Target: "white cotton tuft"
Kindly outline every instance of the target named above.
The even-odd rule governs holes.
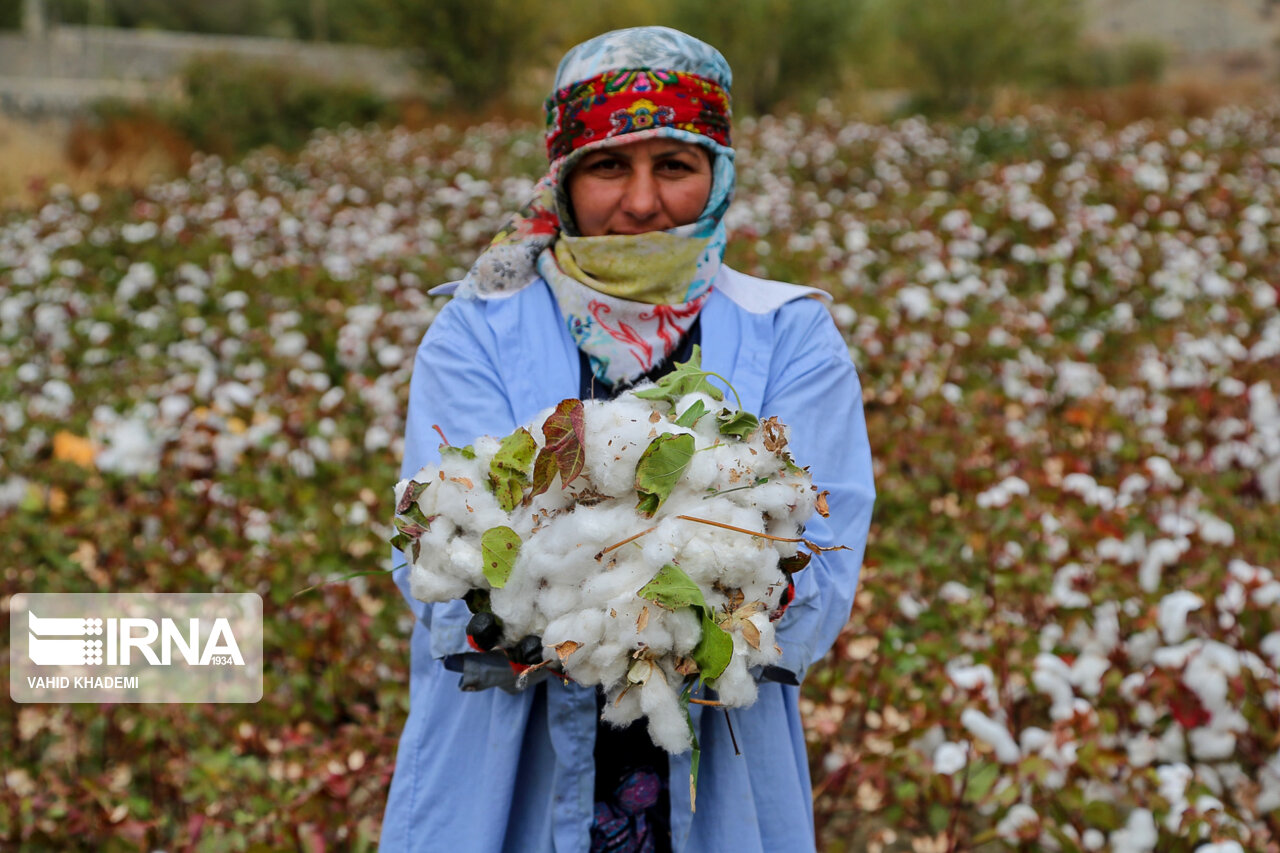
[[[1164,597],[1160,602],[1158,619],[1165,642],[1169,644],[1180,643],[1187,635],[1187,615],[1203,606],[1203,601],[1199,596],[1187,590],[1180,590]]]
[[[1158,839],[1157,829],[1153,815],[1147,808],[1137,808],[1130,813],[1124,827],[1111,833],[1110,842],[1113,853],[1150,853],[1155,850]]]
[[[744,438],[720,433],[720,415],[730,405],[703,394],[688,394],[674,405],[623,394],[613,401],[581,403],[583,470],[567,487],[557,473],[536,497],[527,481],[510,480],[516,505],[507,511],[501,504],[492,462],[502,446],[501,438],[482,436],[396,484],[397,505],[412,486],[419,494],[400,522],[402,533],[417,543],[406,546],[412,595],[428,602],[461,598],[471,589],[488,590],[493,613],[503,622],[503,641],[509,645],[530,634],[542,638],[545,658],[581,685],[600,685],[608,696],[601,718],[618,726],[646,716],[653,742],[674,753],[690,748],[687,714],[679,700],[680,690],[697,670],[691,656],[702,638],[702,606],[666,607],[638,593],[663,572],[682,573],[698,587],[707,612],[731,637],[734,650],[722,675],[708,683],[725,706],[744,707],[756,701],[758,690],[751,669],[779,660],[773,614],[788,583],[778,560],[797,554],[797,538],[819,499],[811,478],[771,441],[787,432],[771,423]],[[689,435],[696,451],[655,512],[642,515],[636,465],[657,437],[670,434]],[[524,477],[533,478],[532,462],[547,441],[543,423],[564,409],[546,409],[525,427],[535,444]],[[699,402],[707,411],[691,428],[674,421]],[[503,583],[492,589],[487,571],[508,572]]]
[[[1021,759],[1021,751],[1004,725],[992,719],[976,709],[968,708],[961,714],[961,723],[974,737],[987,743],[993,747],[998,761],[1007,764],[1015,763]]]
[[[640,707],[648,719],[648,731],[654,744],[672,753],[686,752],[691,746],[691,732],[687,721],[679,706],[678,695],[666,677],[656,666],[654,673],[640,688]]]
[[[1023,827],[1038,823],[1039,817],[1034,809],[1024,803],[1015,803],[1001,820],[997,823],[996,832],[999,837],[1010,842],[1018,842]]]
[[[962,743],[944,742],[935,749],[932,759],[935,772],[942,775],[952,775],[964,768],[968,760],[968,749],[967,744]]]

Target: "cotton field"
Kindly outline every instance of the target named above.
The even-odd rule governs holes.
[[[1049,112],[972,124],[862,124],[821,108],[813,115],[738,122],[739,177],[727,262],[753,274],[826,288],[863,382],[879,495],[858,602],[842,641],[807,679],[804,696],[820,843],[829,851],[1060,850],[1064,851],[1280,851],[1280,116],[1280,108],[1232,108],[1205,119],[1112,128]],[[537,179],[542,153],[536,127],[490,123],[470,128],[322,132],[292,161],[259,152],[237,166],[199,158],[184,178],[130,194],[76,195],[55,187],[39,208],[0,221],[0,515],[4,592],[256,590],[265,598],[267,672],[259,706],[13,706],[2,723],[7,742],[0,837],[20,847],[237,850],[285,847],[365,849],[375,841],[406,706],[408,612],[385,570],[409,376],[417,343],[443,302],[426,289],[460,275]]]

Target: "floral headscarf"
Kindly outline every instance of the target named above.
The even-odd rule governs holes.
[[[664,27],[641,27],[605,33],[570,50],[559,65],[553,92],[546,102],[548,171],[535,188],[534,197],[501,229],[458,287],[458,294],[487,299],[510,295],[542,276],[553,290],[570,332],[600,380],[612,385],[644,375],[674,350],[701,310],[721,263],[725,245],[724,217],[732,198],[735,179],[734,152],[730,145],[730,68],[716,49],[682,32]],[[573,221],[565,181],[579,160],[591,151],[661,136],[706,147],[712,159],[712,187],[706,206],[696,221],[667,230],[638,235],[580,236]]]

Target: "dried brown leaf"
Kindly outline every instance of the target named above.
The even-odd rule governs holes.
[[[562,664],[575,652],[580,648],[580,644],[571,640],[567,640],[554,646],[556,652]]]

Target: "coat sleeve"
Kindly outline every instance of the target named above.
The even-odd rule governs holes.
[[[807,669],[828,651],[849,618],[857,586],[875,498],[871,457],[859,380],[845,343],[823,305],[809,298],[785,304],[775,320],[775,341],[762,412],[765,417],[776,416],[790,428],[789,448],[797,463],[809,469],[818,490],[828,490],[829,518],[815,514],[807,523],[804,536],[820,546],[846,545],[850,550],[817,552],[807,567],[795,575],[796,596],[778,626],[778,643],[784,653],[779,665],[802,679]]]
[[[515,430],[514,416],[497,368],[497,344],[484,318],[485,303],[464,299],[450,300],[428,329],[417,351],[410,386],[401,477],[412,477],[422,466],[439,461],[441,438],[433,426],[438,426],[451,445],[467,445],[482,435],[504,436]],[[441,658],[473,651],[466,641],[465,629],[471,614],[462,601],[429,604],[413,598],[409,591],[409,572],[404,555],[393,551],[394,579],[418,619],[429,632],[432,657]]]

